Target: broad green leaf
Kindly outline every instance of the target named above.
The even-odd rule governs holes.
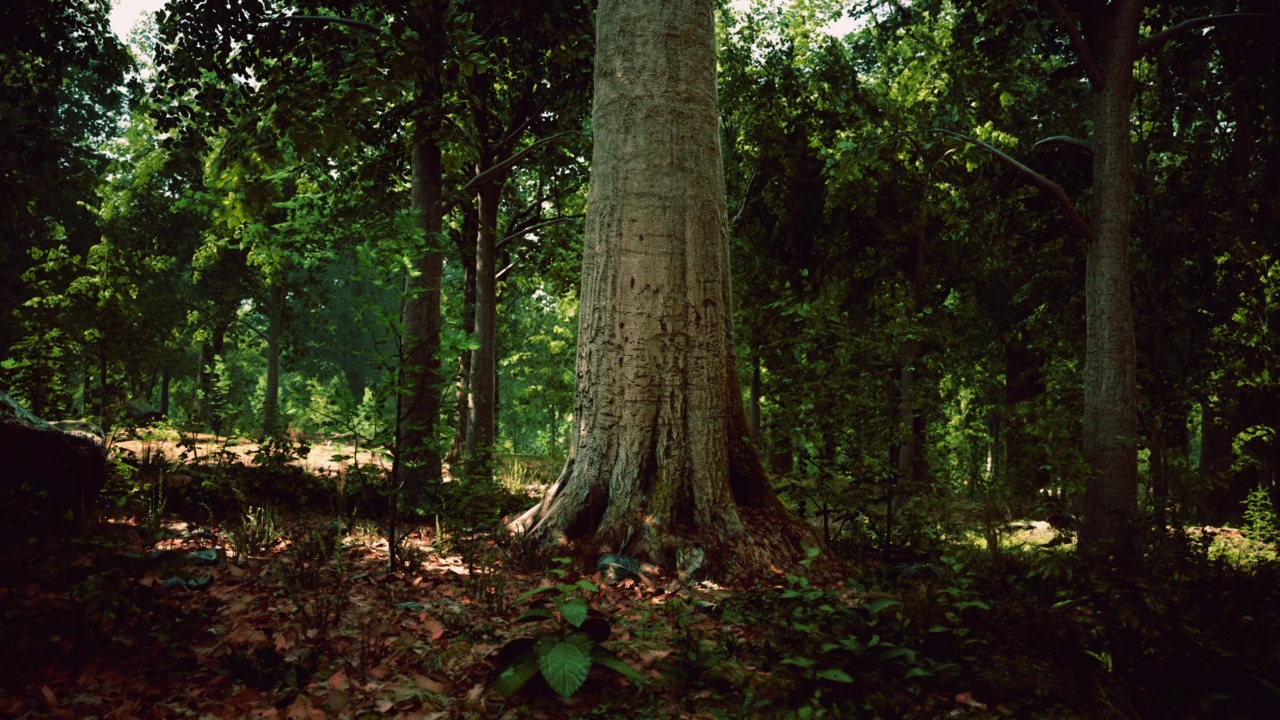
[[[556,605],[564,619],[574,627],[579,627],[586,620],[589,608],[585,600],[578,598],[567,601],[557,601]]]
[[[881,597],[868,603],[864,606],[871,615],[876,615],[885,608],[895,605],[902,605],[901,601],[894,598],[886,597]]]
[[[531,622],[554,619],[555,615],[549,608],[531,608],[523,613],[516,621],[518,623],[527,622]]]
[[[572,638],[563,640],[548,638],[551,642],[540,642],[538,650],[538,663],[542,673],[552,690],[563,697],[569,697],[580,688],[587,678],[591,663],[591,657]]]
[[[553,586],[544,586],[529,590],[521,594],[517,598],[517,602],[519,602],[537,595],[557,590],[557,588]]]
[[[832,668],[820,671],[815,675],[819,678],[842,683],[852,683],[853,679],[845,672],[841,670]]]

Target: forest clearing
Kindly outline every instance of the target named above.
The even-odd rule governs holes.
[[[1280,705],[1280,322],[1280,0],[1045,0],[1036,3],[927,0],[28,0],[0,12],[0,717],[25,718],[1274,718]]]

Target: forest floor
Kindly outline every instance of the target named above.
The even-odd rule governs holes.
[[[873,545],[844,552],[852,577],[827,584],[781,575],[744,588],[679,582],[652,567],[631,573],[528,554],[502,530],[449,515],[399,528],[398,561],[391,566],[386,529],[374,522],[382,496],[371,480],[354,481],[342,445],[259,449],[246,445],[152,439],[119,443],[133,455],[104,493],[110,512],[75,535],[46,537],[0,548],[0,718],[680,718],[849,717],[921,718],[1268,717],[1280,701],[1280,573],[1273,546],[1256,543],[1233,529],[1190,528],[1155,547],[1143,575],[1091,574],[1068,545],[1045,549],[1059,534],[1041,521],[1004,526],[998,550],[983,544],[979,527],[944,538],[925,519],[904,517],[902,541],[934,548],[926,555],[885,562]],[[515,498],[554,479],[559,460],[504,457],[502,484]],[[470,500],[492,514],[492,495]]]
[[[2,561],[5,660],[0,661],[0,717],[239,718],[671,717],[676,718],[749,717],[774,714],[753,706],[772,706],[794,683],[779,683],[765,657],[746,651],[736,658],[722,649],[760,647],[767,629],[745,617],[725,618],[724,602],[739,595],[711,584],[683,585],[647,575],[610,584],[598,574],[559,578],[545,572],[525,573],[485,564],[483,550],[469,569],[460,554],[437,551],[429,533],[414,533],[409,540],[414,569],[387,573],[387,543],[372,526],[356,526],[326,567],[302,569],[297,544],[327,532],[324,517],[294,518],[283,537],[255,556],[236,556],[218,530],[167,522],[157,541],[132,518],[116,516],[91,528],[91,536],[8,552]],[[493,688],[504,666],[503,647],[516,639],[557,632],[556,623],[516,622],[535,600],[517,600],[527,590],[584,579],[575,592],[609,623],[607,646],[645,681],[641,684],[599,665],[572,698],[560,698],[536,681],[511,699]],[[978,717],[1009,713],[962,691],[922,697],[902,691],[900,701],[927,716]],[[852,603],[868,601],[867,594],[834,587],[834,593]]]

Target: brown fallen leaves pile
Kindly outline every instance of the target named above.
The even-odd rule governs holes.
[[[345,592],[348,602],[337,625],[307,622],[277,569],[285,543],[259,558],[221,559],[216,566],[200,567],[185,561],[188,552],[222,545],[216,535],[199,540],[144,542],[129,519],[117,519],[97,527],[93,541],[57,542],[6,551],[0,569],[0,610],[6,627],[0,637],[6,644],[0,664],[0,717],[101,718],[285,718],[292,720],[386,716],[414,718],[577,716],[608,700],[615,702],[638,690],[625,678],[597,670],[576,697],[565,700],[540,692],[505,698],[489,688],[499,672],[497,653],[508,640],[528,633],[530,627],[513,623],[524,606],[513,602],[520,593],[550,581],[544,574],[507,572],[501,613],[494,614],[494,599],[474,599],[458,558],[430,555],[418,571],[387,574],[385,543],[369,545],[348,539],[341,551],[344,571],[341,583],[314,589],[311,593]],[[610,646],[643,675],[657,679],[672,622],[653,622],[676,593],[646,578],[645,582],[626,581],[593,594],[590,605],[615,620]],[[189,580],[211,575],[212,583],[202,590],[163,582],[174,576]],[[675,704],[670,717],[690,716]]]
[[[550,574],[489,567],[504,578],[480,598],[459,558],[434,555],[428,537],[410,536],[427,559],[409,572],[387,573],[386,540],[347,538],[340,552],[342,572],[303,592],[289,587],[280,568],[290,557],[287,540],[260,557],[227,559],[221,533],[180,533],[198,540],[145,541],[131,519],[121,517],[97,526],[89,539],[44,541],[0,553],[0,718],[250,718],[302,720],[379,717],[431,719],[464,718],[647,717],[696,718],[752,716],[786,704],[777,678],[755,652],[721,653],[710,668],[696,659],[703,647],[758,647],[769,630],[756,624],[724,622],[715,610],[733,593],[708,584],[689,586],[649,576],[608,586],[597,577],[587,601],[613,624],[607,646],[649,681],[640,687],[617,674],[597,667],[574,697],[561,700],[536,682],[510,699],[493,690],[502,646],[538,628],[515,621],[529,603],[516,601],[521,593],[552,582]],[[218,563],[208,566],[193,562],[188,553],[219,548]],[[941,704],[965,709],[969,698],[947,698]],[[749,709],[743,699],[774,699]],[[341,608],[337,623],[326,609]]]

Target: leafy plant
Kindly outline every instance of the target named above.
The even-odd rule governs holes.
[[[499,653],[499,662],[504,668],[493,687],[507,697],[522,689],[539,674],[551,690],[562,697],[570,697],[584,684],[593,665],[611,669],[638,684],[643,682],[643,677],[604,646],[612,631],[611,623],[600,612],[591,609],[583,593],[595,593],[599,589],[590,581],[580,579],[572,583],[559,583],[534,589],[522,594],[519,599],[524,600],[540,596],[516,622],[543,622],[543,628],[533,635],[512,640]],[[569,573],[562,567],[550,571],[559,578],[563,578]],[[565,558],[556,558],[557,562],[566,566],[570,561]]]
[[[280,577],[286,594],[293,602],[298,616],[309,637],[324,640],[341,621],[350,603],[346,567],[341,554],[339,536],[329,527],[309,529],[296,534],[276,565],[276,570]]]
[[[1245,506],[1244,519],[1246,524],[1245,533],[1251,540],[1264,543],[1274,543],[1280,540],[1280,524],[1277,520],[1277,515],[1269,493],[1263,486],[1259,485],[1252,490],[1244,501]]]
[[[228,528],[228,539],[232,548],[239,556],[251,556],[258,555],[274,546],[282,538],[283,534],[280,522],[274,510],[266,506],[250,506],[245,512],[239,523]]]
[[[304,440],[299,440],[295,445],[288,436],[276,436],[268,439],[259,446],[252,455],[254,465],[276,474],[293,474],[299,472],[299,468],[291,463],[297,460],[307,458],[311,449],[310,445]]]

